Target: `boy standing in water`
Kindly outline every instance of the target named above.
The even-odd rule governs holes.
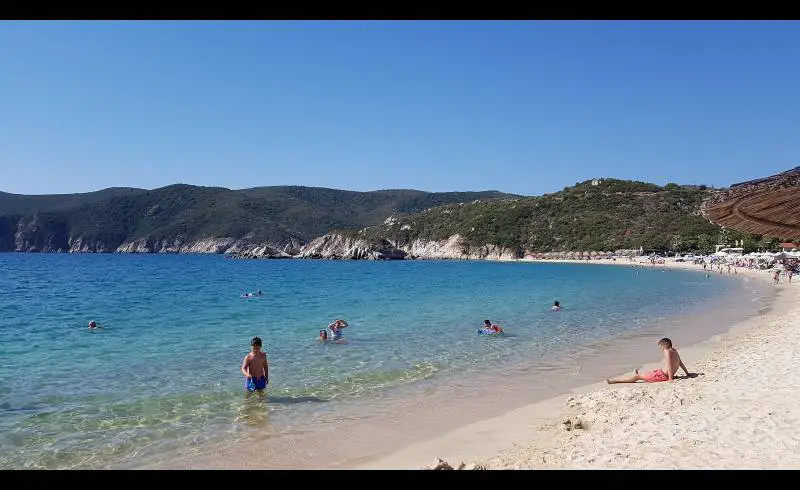
[[[249,392],[257,391],[261,394],[268,384],[268,363],[266,353],[261,351],[262,345],[262,340],[258,337],[254,337],[251,342],[252,351],[245,356],[241,368],[242,373],[246,377],[245,382],[245,389]]]

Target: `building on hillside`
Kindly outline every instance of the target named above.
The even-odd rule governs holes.
[[[800,248],[800,244],[790,242],[786,242],[784,243],[780,243],[779,246],[783,252],[789,252],[795,249]]]

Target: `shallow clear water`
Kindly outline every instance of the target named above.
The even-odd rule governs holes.
[[[392,390],[423,380],[469,375],[488,365],[498,367],[556,356],[567,349],[642,330],[663,319],[690,313],[723,294],[741,292],[742,283],[691,272],[564,264],[422,261],[399,262],[226,260],[222,256],[140,255],[0,254],[0,468],[102,467],[234,437],[245,427],[264,427],[264,437],[352,401],[391,396]],[[239,367],[252,337],[261,336],[270,361],[269,404],[253,404],[244,397]],[[319,331],[335,318],[347,319],[346,345],[321,344],[315,340]],[[503,326],[508,334],[500,339],[475,334],[485,318]],[[240,294],[261,289],[266,296],[244,299]],[[556,298],[566,307],[561,313],[548,310]],[[85,328],[91,318],[104,328],[96,332]]]

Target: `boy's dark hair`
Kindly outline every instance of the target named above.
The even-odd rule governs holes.
[[[491,324],[491,321],[487,319],[487,320],[484,321],[485,324]]]
[[[554,301],[554,306],[559,306],[560,304],[560,302],[558,301]]]
[[[658,343],[658,345],[664,345],[668,348],[672,348],[672,341],[668,338],[664,337],[666,338],[662,338]]]
[[[251,346],[262,346],[262,341],[260,337],[253,337],[253,339],[251,341]]]

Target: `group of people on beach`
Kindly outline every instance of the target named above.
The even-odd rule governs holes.
[[[647,382],[648,383],[673,381],[680,369],[688,377],[694,377],[688,370],[674,346],[670,338],[665,337],[658,340],[658,346],[662,353],[663,366],[646,372],[641,372],[637,369],[630,375],[605,379],[608,384]],[[244,358],[241,368],[242,373],[245,377],[245,389],[249,392],[263,392],[267,387],[269,380],[268,363],[266,353],[262,351],[262,340],[258,337],[254,337],[251,342],[251,351]],[[346,343],[341,331],[349,325],[344,319],[337,319],[328,325],[326,329],[320,330],[318,340],[325,342]],[[487,319],[479,332],[490,334],[504,334],[503,328]],[[561,311],[562,307],[559,301],[555,301],[550,309],[554,311]],[[89,325],[90,329],[99,328],[93,320]],[[775,274],[775,283],[779,281],[779,270]],[[263,294],[258,290],[257,295]]]
[[[683,362],[678,352],[673,346],[671,339],[664,337],[657,342],[663,354],[663,368],[657,368],[642,374],[637,368],[632,375],[605,379],[608,384],[647,382],[659,382],[672,381],[680,368],[688,378],[692,376]],[[268,362],[266,353],[262,351],[262,340],[258,337],[254,337],[251,341],[251,351],[245,357],[241,366],[241,371],[245,378],[244,386],[247,391],[263,393],[269,382]],[[345,342],[342,337],[342,330],[348,327],[348,323],[342,319],[338,319],[328,325],[327,329],[320,330],[318,340],[325,342]],[[487,319],[479,333],[503,334],[504,330],[499,326]],[[562,308],[559,301],[555,301],[550,310],[559,312]]]
[[[690,376],[677,351],[673,347],[670,338],[663,338],[657,343],[664,353],[664,369],[658,368],[643,374],[636,370],[632,376],[628,376],[606,379],[608,384],[624,383],[672,381],[679,368]],[[263,346],[262,338],[256,336],[251,339],[251,351],[244,357],[241,367],[241,371],[245,378],[244,383],[245,390],[250,393],[256,392],[262,395],[269,382],[269,367],[266,353],[262,350]],[[318,340],[324,342],[346,343],[342,331],[350,325],[343,319],[337,319],[328,325],[326,329],[320,330]],[[487,319],[479,333],[496,334],[504,334],[503,328]],[[550,310],[559,312],[562,308],[559,301],[555,301]],[[90,330],[102,328],[93,320],[87,325]],[[261,295],[260,289],[256,294]]]

